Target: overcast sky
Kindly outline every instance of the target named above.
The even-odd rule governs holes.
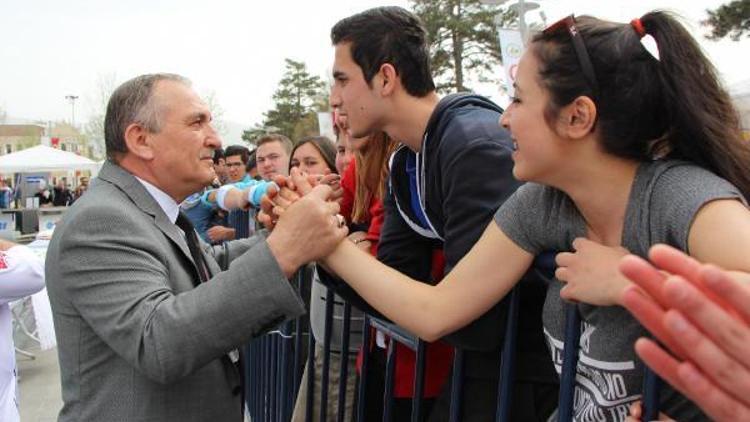
[[[113,74],[118,83],[142,73],[165,71],[179,73],[192,79],[200,93],[213,93],[225,112],[224,118],[249,125],[262,120],[262,113],[270,107],[272,94],[281,76],[284,57],[306,62],[312,72],[327,79],[333,54],[329,39],[329,28],[339,19],[373,6],[392,5],[408,6],[408,1],[342,0],[293,1],[289,0],[262,1],[122,0],[1,0],[0,5],[0,106],[12,117],[58,121],[71,119],[71,108],[64,96],[71,94],[80,96],[76,104],[76,120],[79,124],[86,120],[92,109],[98,80]],[[543,9],[550,23],[569,13],[587,14],[619,21],[628,21],[654,8],[666,8],[682,15],[697,35],[707,33],[697,22],[705,17],[705,9],[716,7],[726,1],[708,0],[700,2],[681,0],[540,0],[541,9],[527,13],[529,21],[540,20],[538,11]],[[707,41],[701,37],[700,41],[729,85],[747,78],[749,42]]]

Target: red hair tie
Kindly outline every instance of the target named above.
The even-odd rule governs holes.
[[[633,19],[630,23],[632,27],[633,27],[640,38],[644,37],[646,35],[646,31],[640,19],[636,18],[637,19]]]

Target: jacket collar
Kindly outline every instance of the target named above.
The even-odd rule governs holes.
[[[156,226],[180,249],[187,259],[194,263],[186,242],[182,233],[178,227],[170,221],[162,208],[144,186],[134,175],[111,161],[107,160],[102,167],[97,177],[103,181],[113,184],[139,208],[145,213],[153,217]]]

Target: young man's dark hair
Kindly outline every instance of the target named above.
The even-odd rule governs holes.
[[[257,165],[256,150],[254,150],[249,153],[249,158],[246,165],[246,172],[250,172],[253,168],[257,168]]]
[[[339,21],[331,30],[332,44],[351,43],[351,54],[354,61],[363,71],[364,78],[369,84],[384,62],[394,66],[406,91],[411,95],[421,97],[435,90],[435,86],[431,75],[426,30],[417,16],[400,7],[391,6],[370,9]]]
[[[229,157],[239,155],[243,164],[247,165],[249,158],[250,152],[248,148],[241,145],[232,145],[227,147],[224,153],[224,157]]]
[[[214,164],[218,164],[219,160],[225,158],[224,149],[222,148],[218,148],[214,150],[213,160]]]

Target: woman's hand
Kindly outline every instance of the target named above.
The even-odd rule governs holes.
[[[317,181],[318,184],[325,184],[332,188],[332,194],[330,200],[339,202],[343,196],[343,189],[341,185],[341,177],[337,174],[333,173],[329,173],[320,177]]]
[[[348,237],[350,241],[351,241],[359,248],[364,251],[369,253],[372,243],[366,239],[367,233],[362,231],[358,231],[356,232],[350,233]]]
[[[625,422],[641,422],[642,416],[642,409],[641,402],[639,401],[630,406],[630,412],[629,416],[625,420]],[[658,421],[663,422],[676,422],[675,420],[664,414],[660,412],[659,414]]]
[[[619,260],[629,252],[621,247],[616,248],[605,246],[584,238],[576,238],[572,245],[576,252],[569,252],[559,253],[556,257],[556,263],[558,267],[555,273],[555,277],[566,284],[559,293],[563,299],[577,301],[600,306],[609,306],[618,304],[619,295],[623,288],[630,283],[618,270]]]

